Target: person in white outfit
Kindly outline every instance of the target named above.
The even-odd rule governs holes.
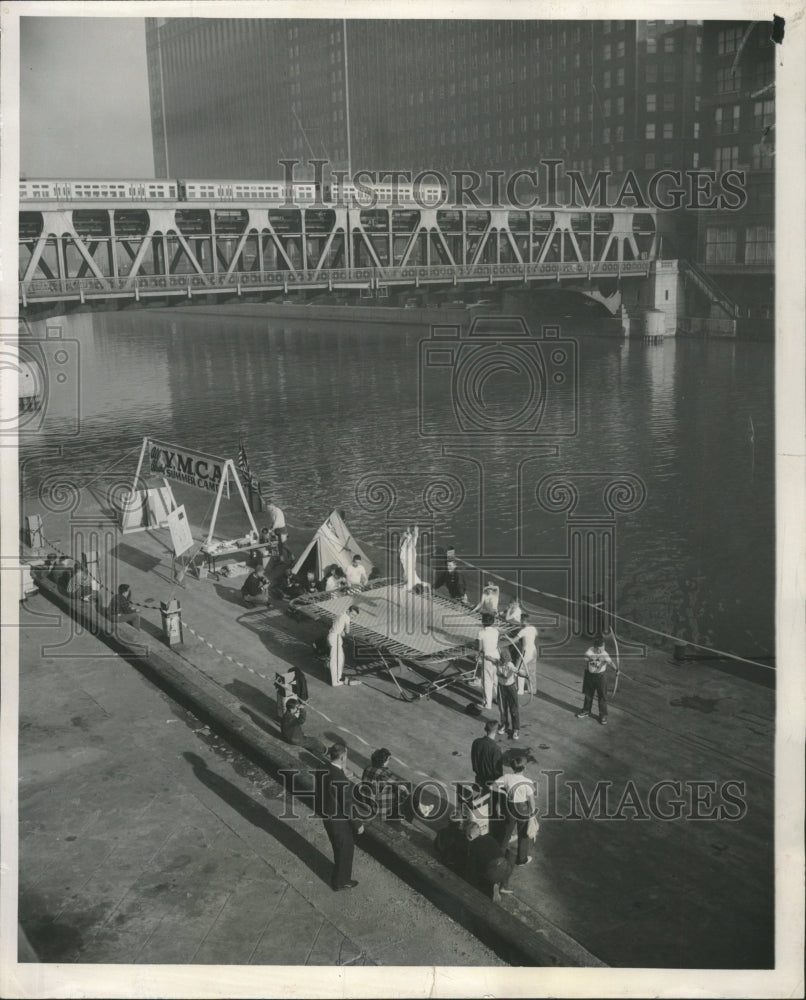
[[[355,555],[345,572],[347,582],[350,588],[362,589],[367,586],[368,579],[366,570],[359,555]]]
[[[422,590],[426,586],[416,573],[417,545],[419,537],[419,529],[417,525],[407,528],[403,535],[400,546],[399,554],[405,577],[404,587],[407,592],[413,591],[416,587]]]
[[[286,523],[284,513],[275,503],[271,502],[266,508],[265,512],[269,521],[269,527],[274,533],[278,540],[281,538],[281,534],[286,533]]]
[[[345,661],[344,644],[344,636],[349,634],[351,622],[359,615],[359,608],[352,604],[346,611],[335,617],[328,636],[330,648],[330,655],[329,662],[332,686],[339,686],[345,683],[343,675]]]
[[[497,682],[497,669],[500,662],[499,641],[499,631],[494,625],[494,617],[489,614],[482,614],[482,627],[478,633],[479,651],[479,657],[482,667],[482,682],[484,698],[484,708],[488,710],[492,709],[493,703],[493,697]]]
[[[505,612],[505,620],[507,624],[515,624],[520,625],[522,621],[523,612],[517,597],[515,597],[508,605]]]
[[[537,628],[528,622],[529,615],[525,611],[522,615],[522,628],[515,634],[515,639],[519,644],[520,658],[518,684],[518,693],[523,694],[525,690],[525,679],[522,675],[524,671],[528,674],[531,690],[534,695],[536,688],[536,677],[537,655],[536,643],[538,632]]]
[[[488,580],[483,590],[481,598],[479,602],[472,610],[474,612],[481,612],[482,617],[486,614],[492,615],[494,619],[498,615],[499,596],[500,594],[499,587],[492,582],[492,580]]]

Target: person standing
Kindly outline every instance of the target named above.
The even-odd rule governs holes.
[[[585,653],[586,666],[583,678],[583,708],[576,714],[577,718],[590,717],[594,693],[598,696],[599,720],[602,725],[608,724],[608,713],[606,683],[606,674],[608,666],[617,669],[605,649],[603,637],[599,635],[594,638],[593,644]]]
[[[281,536],[286,530],[286,523],[284,513],[274,502],[270,502],[266,508],[265,512],[269,521],[269,530],[273,531],[278,541],[282,540]]]
[[[405,590],[409,592],[414,591],[417,587],[417,593],[421,593],[425,585],[416,572],[417,550],[417,545],[419,537],[419,526],[413,525],[405,530],[401,541],[399,554],[405,577],[403,585]]]
[[[492,709],[496,678],[497,667],[500,660],[499,647],[499,631],[494,624],[494,618],[492,614],[486,613],[482,615],[482,627],[478,633],[479,651],[479,657],[482,668],[482,682],[484,698],[484,708],[488,710]]]
[[[350,631],[351,622],[360,614],[359,608],[355,605],[351,605],[348,610],[335,617],[328,636],[330,648],[330,656],[329,661],[332,686],[340,686],[345,683],[343,676],[345,661],[344,638]]]
[[[492,782],[503,775],[503,754],[497,742],[498,724],[493,720],[488,720],[485,724],[485,735],[474,740],[471,746],[471,763],[474,773],[475,784],[483,790]]]
[[[515,625],[520,626],[523,616],[523,612],[521,606],[517,597],[513,597],[506,609],[504,617],[507,625]]]
[[[498,841],[505,851],[513,832],[517,829],[517,850],[516,865],[528,865],[532,859],[529,855],[529,821],[536,816],[536,793],[534,783],[524,775],[526,756],[519,756],[512,759],[511,764],[512,773],[504,775],[496,780],[493,785],[493,791],[497,790],[501,796],[500,810],[503,814],[503,822],[498,825]]]
[[[513,663],[508,648],[502,648],[500,652],[500,658],[496,670],[498,685],[498,696],[500,720],[499,733],[509,732],[513,740],[518,740],[520,723],[517,691],[516,668]]]
[[[361,556],[356,554],[347,568],[345,572],[347,583],[351,589],[362,589],[367,586],[368,578],[366,570],[362,564]]]
[[[459,600],[466,604],[468,601],[465,582],[462,574],[458,571],[456,562],[450,559],[447,563],[447,568],[440,573],[435,580],[434,585],[435,590],[445,585],[450,597],[455,600]]]
[[[522,615],[522,626],[515,636],[515,641],[519,643],[520,660],[518,682],[518,695],[523,694],[525,690],[525,684],[524,671],[528,676],[531,690],[534,695],[536,688],[536,678],[537,656],[536,642],[538,633],[537,628],[529,623],[529,615],[525,611]]]
[[[483,620],[485,615],[491,615],[494,620],[498,613],[500,589],[492,580],[488,580],[483,590],[480,601],[472,610],[474,612],[480,612]]]
[[[354,888],[359,883],[351,877],[355,844],[354,837],[363,833],[364,826],[353,817],[353,798],[351,784],[344,771],[347,763],[347,749],[344,744],[336,743],[328,748],[327,755],[332,769],[324,775],[322,786],[321,813],[334,856],[334,866],[331,878],[332,890],[339,891]]]

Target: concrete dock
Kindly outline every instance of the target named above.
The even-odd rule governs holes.
[[[529,748],[535,759],[526,772],[538,782],[541,823],[533,864],[515,871],[512,895],[499,904],[456,895],[446,879],[441,899],[435,860],[425,864],[435,830],[422,823],[406,831],[405,842],[392,842],[386,830],[376,833],[372,858],[360,853],[359,866],[381,858],[399,877],[377,868],[391,883],[362,879],[351,900],[365,893],[381,902],[418,890],[430,899],[429,912],[442,901],[457,936],[444,938],[448,964],[541,963],[507,954],[500,941],[476,939],[498,920],[523,937],[522,956],[537,937],[550,956],[573,954],[575,964],[683,968],[769,968],[773,963],[773,776],[774,690],[698,663],[675,662],[666,652],[651,651],[624,671],[607,727],[574,716],[581,704],[582,661],[540,659],[537,695],[524,711],[520,744],[504,741],[504,748]],[[290,619],[281,607],[257,610],[244,607],[238,594],[243,578],[173,581],[166,531],[116,536],[107,583],[129,582],[143,614],[142,633],[118,632],[129,643],[142,643],[140,664],[166,663],[197,683],[233,719],[228,738],[280,746],[273,687],[274,672],[298,665],[305,671],[311,695],[306,731],[327,741],[339,738],[347,742],[352,767],[359,775],[376,746],[390,748],[395,772],[414,783],[429,778],[446,785],[471,780],[470,742],[481,733],[483,720],[467,714],[468,692],[450,690],[430,699],[405,702],[384,674],[365,676],[362,686],[332,689],[310,645],[323,626]],[[270,812],[276,793],[269,777],[250,763],[236,797],[265,855],[282,883],[282,863],[272,851],[288,851],[290,835]],[[47,841],[72,835],[83,841],[47,789],[47,770],[40,771],[31,817],[21,789],[21,859],[35,858],[38,824],[46,823]],[[29,879],[24,860],[20,881],[21,925],[36,948],[39,922],[51,913],[88,913],[87,898],[70,903],[75,886],[50,885],[44,896]],[[355,925],[332,919],[325,908],[321,921],[326,935],[356,961],[423,964],[414,941],[401,942],[402,960],[363,938]],[[121,718],[119,724],[138,736],[145,756],[164,753],[181,713],[162,702],[163,711]],[[79,636],[65,638],[31,623],[26,643],[35,648],[31,669],[58,671],[61,655],[80,657]],[[221,794],[220,758],[195,750],[186,758],[187,776],[200,798]],[[169,651],[161,641],[159,602],[173,595],[182,601],[184,644]],[[216,882],[219,908],[248,906],[248,865]],[[76,938],[67,941],[59,961],[152,961],[147,944],[141,958],[87,955],[85,934],[80,959]],[[90,496],[82,496],[81,525],[112,529],[108,513]],[[147,909],[163,892],[176,913],[185,908],[175,881],[140,902],[141,919],[154,922]],[[40,726],[41,698],[21,677],[21,702],[32,727]],[[45,534],[51,542],[72,537],[69,515],[47,513]],[[195,834],[194,847],[216,865],[218,834]],[[93,753],[79,723],[69,729],[73,750]],[[580,791],[590,800],[596,789],[606,796],[602,815],[580,803]],[[206,945],[188,943],[184,958],[161,960],[203,962]],[[35,745],[33,728],[21,732],[21,754]],[[253,961],[268,963],[270,932]],[[442,938],[439,929],[422,927],[422,941]],[[29,601],[43,615],[49,602],[42,595]],[[88,940],[103,943],[101,927],[93,927]],[[223,733],[208,735],[225,755]],[[152,829],[149,811],[143,804],[143,830]],[[328,847],[319,845],[320,867],[326,867]],[[107,762],[113,784],[117,764],[112,753]],[[244,946],[229,961],[248,962]],[[50,862],[59,870],[66,855],[56,853]],[[399,673],[403,686],[423,679]],[[116,672],[135,670],[113,658]],[[143,844],[121,845],[121,857]],[[295,841],[291,854],[308,851]]]

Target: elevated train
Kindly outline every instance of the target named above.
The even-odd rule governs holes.
[[[317,185],[309,180],[292,183],[289,197],[288,186],[283,180],[249,181],[217,180],[151,180],[133,179],[107,180],[58,179],[22,179],[19,183],[19,198],[21,203],[52,201],[63,203],[83,203],[100,201],[204,204],[224,202],[256,202],[280,206],[308,207],[319,204],[364,208],[396,206],[439,207],[446,202],[446,193],[441,185],[424,183],[417,186],[417,201],[412,184],[364,183],[356,187],[351,181],[324,184],[323,197],[319,200]]]

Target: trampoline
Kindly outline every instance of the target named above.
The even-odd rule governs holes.
[[[471,613],[465,604],[435,593],[429,589],[417,594],[391,579],[374,580],[364,589],[304,595],[293,600],[290,606],[293,611],[314,619],[329,622],[352,605],[359,607],[360,615],[351,622],[350,634],[359,646],[364,646],[376,654],[377,665],[388,672],[405,700],[427,697],[436,692],[458,684],[468,685],[470,693],[476,694],[470,684],[477,676],[479,617]],[[399,685],[387,656],[401,667],[428,667],[428,674],[435,670],[438,674],[417,685],[417,693],[410,698]]]
[[[365,669],[371,669],[371,659],[391,677],[404,701],[424,697],[446,685],[439,682],[442,674],[450,673],[452,682],[473,679],[479,621],[464,605],[427,590],[421,593],[406,590],[399,582],[381,578],[363,589],[304,595],[291,601],[293,611],[314,619],[329,622],[352,605],[359,607],[360,615],[351,623],[350,634],[359,648],[357,659],[364,662]],[[443,667],[440,677],[420,684],[416,694],[410,695],[402,689],[392,670],[394,665],[407,668],[427,665],[434,669]],[[365,655],[363,647],[368,648],[369,656]]]

